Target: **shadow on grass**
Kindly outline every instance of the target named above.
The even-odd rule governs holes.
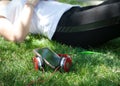
[[[6,43],[0,43],[4,46],[0,46],[0,54],[2,54],[2,57],[4,57],[4,60],[5,62],[9,60],[12,64],[15,61],[12,59],[5,56],[7,55],[9,55],[9,57],[13,56],[8,54],[15,53],[12,55],[19,55],[17,56],[19,59],[14,58],[17,60],[22,59],[27,59],[27,60],[20,62],[18,65],[24,69],[23,72],[29,72],[27,71],[29,71],[33,73],[34,75],[34,72],[30,70],[27,70],[22,62],[27,64],[30,69],[32,69],[33,65],[31,68],[31,61],[28,62],[29,59],[31,59],[30,56],[31,54],[27,54],[29,51],[29,53],[33,50],[32,49],[40,47],[49,47],[55,50],[56,52],[61,53],[66,53],[71,55],[73,62],[73,64],[69,73],[62,73],[64,74],[59,73],[55,75],[48,81],[42,84],[43,85],[50,86],[48,85],[55,86],[70,86],[71,83],[71,86],[76,85],[87,86],[85,85],[91,84],[91,86],[96,84],[97,85],[101,85],[106,86],[106,84],[109,85],[117,86],[118,84],[118,82],[114,82],[116,81],[112,79],[108,79],[111,77],[115,77],[118,73],[112,72],[114,67],[116,72],[119,67],[119,60],[120,52],[119,54],[120,48],[120,38],[113,40],[101,46],[102,47],[88,49],[88,50],[80,48],[79,47],[75,48],[71,47],[72,46],[61,45],[58,43],[56,43],[45,38],[41,38],[40,36],[30,36],[30,38],[27,38],[24,43],[18,44],[13,44],[8,42]],[[3,66],[8,65],[7,63],[5,63],[1,64],[2,62],[0,60],[0,62],[1,65],[0,68],[6,68],[7,71],[6,72],[8,73],[5,73],[3,69],[0,71],[0,75],[3,75],[1,76],[0,77],[0,85],[4,85],[13,86],[13,84],[18,84],[18,86],[21,86],[23,82],[29,80],[29,78],[21,79],[21,81],[19,82],[14,80],[17,79],[17,80],[22,77],[27,76],[25,73],[22,75],[22,70],[20,73],[20,70],[22,69],[19,69],[13,65],[8,67],[12,67],[11,71],[9,71],[10,68],[7,69],[7,68]],[[99,74],[106,74],[108,73],[113,73],[117,74],[115,76],[111,74],[109,77],[100,77],[99,79]],[[90,51],[93,53],[86,53],[88,54],[82,53],[81,52],[84,51]],[[16,73],[12,70],[17,69],[18,73]],[[33,76],[36,80],[37,73],[35,76]],[[17,49],[19,48],[24,48],[22,49]],[[7,52],[7,54],[5,55],[4,54]],[[1,56],[0,59],[3,59]],[[29,58],[24,58],[24,57],[28,57]],[[4,45],[8,45],[7,47]],[[37,83],[40,84],[42,83]],[[18,63],[17,61],[16,63]],[[19,54],[16,54],[17,53]],[[9,64],[10,65],[10,62]],[[48,71],[49,73],[49,70]],[[111,72],[108,72],[109,71]]]
[[[85,53],[81,53],[79,50],[79,53],[76,49],[76,54],[72,56],[73,58],[73,63],[72,70],[77,73],[79,71],[85,68],[89,70],[88,71],[92,73],[93,72],[94,74],[94,68],[99,67],[103,65],[107,67],[108,68],[112,68],[116,67],[114,68],[118,69],[120,65],[119,66],[120,57],[119,59],[120,55],[120,38],[114,40],[112,40],[109,42],[105,44],[100,47],[96,48],[92,48],[88,50],[82,50],[85,51]],[[86,53],[86,51],[90,51],[88,54],[88,52]]]

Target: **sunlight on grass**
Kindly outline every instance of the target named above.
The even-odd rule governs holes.
[[[119,52],[119,47],[118,49],[120,42],[115,40],[120,40],[118,39],[114,40],[104,45],[99,48],[95,49],[90,49],[88,50],[76,47],[77,48],[74,48],[70,46],[62,45],[53,41],[51,41],[43,37],[41,39],[35,36],[31,36],[31,34],[29,39],[28,40],[27,38],[25,42],[18,44],[20,43],[14,43],[3,40],[5,39],[0,38],[0,76],[0,86],[23,86],[27,85],[32,81],[36,81],[32,84],[36,85],[55,86],[87,86],[85,85],[94,86],[98,85],[107,86],[105,85],[110,86],[108,85],[116,86],[119,84],[120,70],[120,61],[119,56],[120,56],[118,52]],[[35,71],[34,68],[32,61],[33,55],[34,57],[33,49],[37,48],[41,48],[42,47],[48,47],[54,50],[55,52],[60,53],[65,53],[69,54],[72,58],[73,62],[73,64],[69,73],[63,73],[57,72],[53,75],[52,76],[53,70],[49,69],[49,68],[45,70],[47,72],[43,73],[40,71]],[[37,81],[38,78],[42,79],[39,81]],[[112,51],[112,47],[113,45],[114,49]]]
[[[41,47],[45,46],[49,47],[53,47],[54,49],[54,45],[47,39],[41,38],[43,39],[38,40],[40,39],[37,40],[33,40],[32,45],[36,45],[34,46],[39,45]]]

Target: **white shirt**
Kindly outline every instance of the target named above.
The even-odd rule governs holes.
[[[73,5],[62,3],[55,1],[39,1],[39,2],[35,8],[31,23],[30,30],[31,33],[37,34],[41,34],[49,38],[50,40],[54,34],[58,23],[60,19],[64,12],[68,10],[72,7],[73,7]],[[8,19],[12,22],[14,22],[18,17],[20,13],[21,12],[25,2],[27,1],[25,0],[12,0],[10,4],[8,5],[8,9],[9,9],[7,13],[8,15]]]
[[[35,10],[35,12],[37,15],[38,19],[35,20],[39,20],[37,22],[37,26],[36,30],[33,30],[33,26],[30,30],[31,32],[36,33],[40,33],[46,36],[50,39],[51,39],[56,29],[58,23],[60,19],[64,12],[71,8],[72,6],[72,5],[60,3],[55,1],[40,1],[38,5]]]
[[[6,6],[2,5],[0,5],[0,16],[2,16],[7,17],[6,8]]]

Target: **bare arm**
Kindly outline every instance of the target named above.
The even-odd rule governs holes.
[[[17,20],[18,21],[14,21],[16,22],[12,24],[12,23],[5,18],[0,18],[0,35],[2,35],[5,39],[16,42],[20,42],[24,40],[26,36],[29,32],[29,28],[31,19],[33,12],[34,8],[34,4],[29,3],[25,4],[25,5],[21,14]]]

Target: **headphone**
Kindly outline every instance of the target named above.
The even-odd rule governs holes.
[[[70,56],[67,54],[58,54],[59,58],[60,56],[61,58],[60,62],[58,66],[59,67],[65,72],[69,72],[70,68],[72,64],[72,60]],[[47,60],[40,57],[40,56],[37,55],[33,57],[33,61],[35,70],[39,70],[44,68],[45,67],[45,63],[46,64],[51,67],[51,68],[56,69],[57,67],[52,66]]]

